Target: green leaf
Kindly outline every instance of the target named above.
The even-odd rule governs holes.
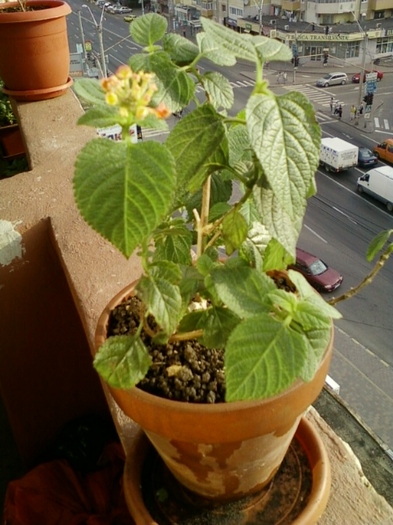
[[[80,79],[76,80],[72,88],[76,93],[80,97],[89,102],[95,105],[101,105],[105,104],[105,92],[101,87],[99,81],[95,79]]]
[[[212,105],[217,109],[221,107],[227,109],[231,108],[234,102],[234,98],[233,89],[229,82],[221,73],[215,72],[207,72],[203,77],[203,84],[205,90],[209,96],[209,100]]]
[[[232,66],[236,64],[236,57],[232,54],[228,52],[224,53],[223,54],[222,49],[218,43],[214,39],[210,37],[205,33],[197,33],[196,37],[199,48],[202,54],[211,61],[216,64],[220,66]]]
[[[271,238],[263,224],[253,221],[251,223],[251,227],[248,232],[247,238],[240,249],[241,254],[249,261],[252,263],[255,268],[260,269],[263,267],[263,259],[266,248]]]
[[[236,33],[232,30],[209,19],[200,17],[201,23],[203,28],[207,35],[211,38],[222,48],[224,52],[229,53],[239,58],[253,62],[255,62],[257,55],[255,48],[252,42],[252,37],[246,34],[242,34]]]
[[[218,294],[224,304],[240,317],[251,317],[267,309],[266,299],[265,295],[271,290],[276,289],[274,283],[267,275],[245,266],[239,267],[234,267],[223,266],[213,269],[211,276]]]
[[[133,40],[137,43],[143,46],[153,46],[153,44],[162,39],[166,33],[168,24],[166,18],[155,13],[149,13],[144,16],[136,18],[130,26],[130,33]]]
[[[316,318],[325,319],[339,319],[343,316],[338,311],[338,310],[326,302],[314,289],[307,281],[303,275],[294,270],[289,270],[288,275],[290,279],[295,286],[303,301],[307,301],[311,309],[312,306],[315,311],[315,319],[311,321],[311,325],[318,326],[316,322]]]
[[[185,224],[170,225],[166,228],[161,228],[155,235],[155,251],[153,255],[153,261],[167,260],[177,264],[191,264],[191,256],[192,234]]]
[[[119,388],[128,389],[134,387],[146,374],[151,364],[151,359],[147,350],[138,336],[115,336],[107,339],[104,344],[100,347],[94,359],[93,365],[96,370],[107,383],[114,388]]]
[[[155,104],[163,103],[173,111],[176,111],[188,105],[194,94],[195,90],[195,84],[192,78],[183,70],[174,65],[166,54],[162,52],[157,52],[150,56],[149,70],[155,73],[159,90],[154,96],[154,100]]]
[[[117,108],[112,106],[96,106],[98,107],[91,108],[78,119],[78,125],[86,125],[97,128],[101,128],[108,127],[120,124],[121,118]]]
[[[305,334],[308,345],[307,358],[300,374],[302,379],[307,382],[311,381],[315,375],[328,344],[331,334],[333,328],[330,321],[329,326],[323,329],[315,328],[311,329]]]
[[[159,278],[155,279],[146,277],[142,277],[138,282],[137,287],[138,296],[140,297],[147,309],[147,313],[154,316],[155,320],[168,336],[174,332],[181,317],[182,303],[179,287],[164,279]]]
[[[296,247],[302,225],[302,221],[306,206],[306,202],[298,208],[297,212],[298,216],[297,219],[291,219],[285,209],[281,206],[281,202],[277,199],[272,191],[265,188],[260,188],[256,187],[253,193],[253,200],[261,221],[264,225],[271,236],[275,238],[286,250],[292,257],[295,257]]]
[[[189,64],[198,56],[199,52],[198,46],[189,40],[177,34],[173,33],[169,33],[164,36],[163,43],[164,50],[168,53],[171,59],[177,64],[182,65]]]
[[[166,144],[176,160],[176,168],[178,175],[178,185],[183,186],[191,180],[195,173],[203,167],[204,163],[213,153],[220,144],[225,135],[225,128],[223,124],[222,119],[209,104],[205,104],[194,111],[185,117],[177,124],[168,137]]]
[[[372,241],[368,247],[366,257],[369,262],[373,260],[377,253],[382,250],[389,239],[393,235],[393,230],[386,230],[379,233]]]
[[[226,401],[262,399],[275,395],[287,388],[298,378],[303,368],[307,355],[307,345],[303,336],[292,330],[286,325],[276,321],[267,313],[262,313],[238,324],[230,336],[225,349],[226,391]]]
[[[319,163],[320,129],[315,120],[313,107],[304,95],[294,92],[286,95],[276,97],[271,95],[259,94],[251,96],[247,104],[247,126],[253,148],[260,162],[275,197],[291,221],[297,219],[304,209],[310,186]]]
[[[279,270],[286,269],[288,265],[294,261],[294,258],[290,256],[281,244],[275,239],[271,239],[266,249],[263,264],[263,269],[265,272],[271,270]]]
[[[232,127],[229,131],[228,135],[229,153],[229,157],[230,165],[233,166],[242,159],[247,160],[251,160],[252,149],[249,136],[248,131],[245,125],[239,125]]]
[[[253,37],[253,43],[256,49],[256,50],[262,61],[290,61],[293,56],[293,53],[291,48],[275,39],[259,35]]]
[[[149,266],[149,275],[156,279],[163,279],[178,285],[180,282],[182,277],[182,273],[179,265],[172,261],[168,260],[161,260]]]
[[[224,348],[226,345],[229,337],[234,328],[240,321],[239,317],[225,307],[211,307],[208,311],[203,312],[197,327],[203,329],[203,335],[201,339],[202,344],[209,348]]]
[[[237,249],[238,249],[245,240],[247,236],[248,228],[247,222],[241,213],[233,209],[223,220],[222,227],[222,234],[225,244],[227,254],[230,255]]]
[[[147,240],[169,209],[171,204],[175,185],[175,174],[173,158],[164,145],[154,142],[127,144],[102,138],[93,140],[84,147],[78,156],[75,167],[74,192],[76,203],[82,215],[91,226],[121,251],[128,258],[136,247]]]

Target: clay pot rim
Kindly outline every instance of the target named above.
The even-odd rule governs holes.
[[[136,387],[127,390],[114,388],[108,385],[109,390],[113,393],[116,400],[116,393],[125,393],[135,399],[146,405],[153,403],[158,407],[166,410],[170,409],[174,412],[187,414],[188,416],[197,415],[203,410],[213,416],[230,412],[238,412],[243,417],[247,417],[244,413],[256,409],[265,410],[271,406],[273,412],[277,401],[281,401],[281,404],[285,403],[285,399],[291,398],[296,390],[303,387],[307,387],[308,384],[299,379],[289,387],[280,393],[262,400],[238,401],[211,404],[203,403],[188,403],[180,401],[166,399],[146,392]],[[105,342],[109,316],[113,308],[124,299],[132,295],[132,291],[137,281],[137,279],[121,290],[112,298],[103,311],[99,318],[95,335],[95,342],[94,353],[96,353],[98,348]],[[333,345],[333,337],[334,327],[332,322],[331,331],[331,336],[324,355],[319,365],[316,375],[329,364],[332,352],[328,351]],[[302,411],[304,411],[309,405],[307,404]]]
[[[16,100],[21,101],[34,101],[47,100],[50,98],[54,98],[63,94],[73,83],[73,79],[69,76],[67,79],[67,82],[61,85],[42,89],[28,90],[21,90],[19,91],[6,89],[5,85],[2,89],[3,92]]]
[[[72,11],[71,7],[64,0],[27,0],[27,6],[45,6],[45,9],[41,9],[34,11],[29,11],[25,12],[21,11],[15,12],[8,12],[7,9],[11,7],[17,7],[19,2],[9,2],[0,4],[0,24],[8,24],[32,21],[36,22],[39,21],[63,17],[71,13]]]

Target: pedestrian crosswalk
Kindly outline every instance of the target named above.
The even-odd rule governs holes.
[[[283,86],[288,90],[292,91],[293,90],[298,91],[306,95],[309,100],[323,107],[330,109],[331,100],[332,94],[324,90],[315,88],[309,84],[300,84],[293,86]],[[345,106],[345,103],[335,98],[333,103],[340,105]]]
[[[232,87],[234,89],[249,87],[253,87],[255,84],[255,82],[245,77],[239,80],[235,81],[230,81],[229,83]],[[195,91],[197,92],[195,93],[199,93],[203,92],[203,88],[201,86],[197,86]]]

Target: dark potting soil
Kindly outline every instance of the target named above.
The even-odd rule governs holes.
[[[225,401],[224,349],[209,349],[200,344],[197,340],[185,341],[179,341],[162,345],[153,344],[151,338],[146,332],[142,332],[142,339],[149,352],[153,362],[146,376],[137,386],[145,391],[158,396],[174,400],[201,403],[216,403]],[[134,334],[139,324],[140,299],[134,296],[125,300],[113,310],[110,317],[107,336]]]

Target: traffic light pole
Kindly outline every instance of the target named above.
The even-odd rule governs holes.
[[[365,71],[366,59],[366,52],[368,40],[368,36],[366,32],[364,32],[363,37],[363,43],[362,48],[363,52],[361,69],[360,73],[359,82],[359,91],[357,107],[358,108],[360,107],[362,100],[362,96],[364,80]]]

